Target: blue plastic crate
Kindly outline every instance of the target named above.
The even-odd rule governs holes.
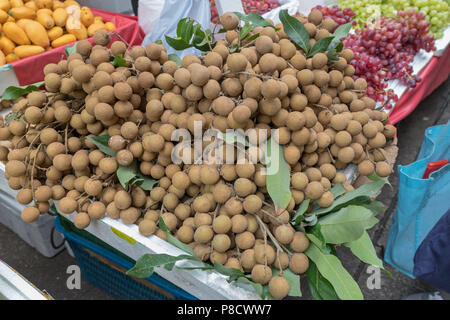
[[[55,228],[62,233],[68,242],[73,251],[79,266],[85,278],[92,284],[102,289],[115,298],[127,300],[171,300],[173,299],[194,300],[198,299],[164,279],[156,274],[146,279],[136,279],[128,276],[121,270],[114,268],[114,264],[127,270],[134,266],[134,263],[114,253],[71,231],[66,230],[62,225],[58,216],[55,220]]]

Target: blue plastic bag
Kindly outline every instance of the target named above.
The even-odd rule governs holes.
[[[199,22],[204,30],[210,28],[210,9],[209,0],[166,0],[165,2],[159,18],[151,32],[145,36],[142,45],[145,46],[160,39],[166,48],[168,54],[175,53],[181,58],[188,54],[193,54],[198,56],[202,53],[194,48],[189,48],[182,51],[178,51],[169,46],[165,40],[165,35],[176,38],[176,32],[178,21],[185,17],[189,17]]]
[[[399,180],[398,206],[391,223],[384,260],[400,271],[413,278],[414,258],[416,251],[431,230],[450,207],[450,164],[430,174],[429,179],[422,179],[428,163],[443,159],[450,160],[450,121],[445,125],[436,126],[427,129],[417,161],[407,166],[398,166]]]

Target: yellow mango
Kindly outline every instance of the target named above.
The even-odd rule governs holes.
[[[36,11],[38,10],[38,8],[36,4],[37,3],[33,1],[29,1],[25,3],[24,6],[32,9]]]
[[[13,53],[6,55],[6,63],[10,63],[20,60],[20,57]]]
[[[5,58],[6,58],[6,63],[10,63],[20,60],[20,57],[13,53],[10,53],[12,54],[8,54]]]
[[[21,19],[17,21],[16,24],[25,31],[25,26],[31,22],[35,21],[34,20],[28,19]]]
[[[36,17],[36,11],[35,11],[32,9],[24,6],[22,7],[13,8],[9,11],[9,15],[10,15],[16,19],[35,19]]]
[[[56,26],[47,31],[48,36],[50,40],[51,41],[52,41],[60,37],[64,34],[64,32],[62,28],[58,26]]]
[[[6,22],[7,22],[9,16],[8,13],[1,9],[0,10],[0,23],[2,24]]]
[[[80,6],[77,1],[71,0],[66,0],[65,2],[64,0],[64,4],[67,8],[68,7],[72,5],[75,5],[79,7],[80,7]]]
[[[94,19],[94,23],[99,22],[103,23],[104,21],[102,17],[100,16],[95,16]]]
[[[88,27],[88,36],[91,37],[98,31],[101,30],[107,30],[105,24],[101,23],[94,23]]]
[[[56,0],[54,0],[53,3],[53,8],[52,6],[53,11],[59,8],[65,8],[65,6],[63,2]]]
[[[33,44],[46,48],[50,45],[50,41],[49,40],[46,29],[39,23],[37,21],[33,21],[26,24],[25,27],[26,34]]]
[[[87,38],[88,36],[87,30],[85,26],[81,23],[73,24],[70,23],[70,18],[67,20],[66,27],[67,32],[76,36],[77,40],[82,40]],[[74,26],[77,26],[77,28],[74,28]]]
[[[65,9],[66,8],[57,8],[53,13],[53,15],[52,15],[56,26],[64,27],[66,24],[66,20],[67,22],[68,15]]]
[[[41,8],[52,9],[53,7],[53,1],[51,0],[35,0],[36,4],[37,4],[38,8],[43,9]]]
[[[88,27],[92,24],[94,23],[94,16],[90,8],[86,7],[82,7],[80,11],[80,17],[81,21],[84,25],[84,26]]]
[[[4,65],[5,63],[6,65],[6,58],[3,52],[0,50],[0,66]]]
[[[55,25],[55,23],[52,16],[46,13],[42,13],[37,15],[37,20],[44,28],[49,29],[53,28]]]
[[[11,6],[9,0],[0,0],[0,9],[1,9],[7,12],[11,9]]]
[[[43,9],[39,9],[36,11],[36,15],[39,16],[41,14],[45,14],[52,15],[53,13],[54,12],[50,9],[42,8]]]
[[[17,8],[22,7],[24,6],[24,2],[21,0],[10,0],[11,7],[13,8]]]
[[[16,47],[13,41],[12,41],[8,38],[5,36],[1,36],[0,39],[0,50],[2,50],[7,55],[14,52],[14,48]]]
[[[20,45],[22,46],[17,46],[14,50],[14,54],[21,58],[24,58],[38,54],[39,54],[45,51],[45,50],[43,47],[35,45]]]
[[[0,22],[0,35],[2,31],[2,24]]]
[[[68,44],[77,40],[74,34],[66,34],[52,41],[52,47],[54,48],[62,46]]]
[[[27,45],[31,44],[30,40],[24,30],[17,25],[16,23],[12,22],[8,22],[3,25],[3,31],[6,36],[14,42],[19,45]]]
[[[15,22],[15,20],[12,16],[8,16],[8,18],[6,22]]]
[[[115,25],[111,22],[107,22],[106,21],[105,26],[108,31],[114,31],[112,30],[116,29]]]

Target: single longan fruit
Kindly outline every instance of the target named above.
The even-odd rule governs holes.
[[[233,191],[231,187],[225,184],[216,184],[213,190],[213,194],[214,200],[218,203],[222,204],[226,202],[231,196]]]
[[[350,147],[345,147],[338,150],[338,160],[344,163],[348,163],[352,162],[355,157],[355,151]]]
[[[219,251],[217,252],[223,253],[227,251],[230,247],[231,245],[231,241],[228,235],[224,234],[216,234],[213,239],[212,242],[212,243],[214,250]]]
[[[284,148],[284,156],[286,160],[289,164],[294,165],[298,162],[301,156],[301,152],[300,152],[299,148],[294,145],[290,145]]]
[[[254,234],[248,231],[244,231],[244,232],[237,234],[235,237],[236,246],[243,250],[249,249],[253,247],[255,242],[255,238]]]
[[[129,193],[124,190],[120,190],[116,192],[114,196],[114,203],[117,208],[121,210],[123,210],[127,209],[131,206],[132,200],[132,199]]]
[[[59,207],[60,211],[66,214],[70,214],[77,210],[78,206],[78,205],[77,201],[73,198],[69,197],[66,196],[60,200]]]
[[[306,271],[309,267],[309,260],[307,256],[303,253],[295,253],[291,256],[289,264],[289,268],[293,273],[298,274],[302,274],[306,272]]]
[[[292,241],[294,234],[293,228],[287,225],[280,225],[275,229],[274,234],[276,238],[280,243],[284,244],[288,244]]]
[[[217,217],[216,217],[213,222],[213,229],[215,233],[220,234],[224,234],[229,232],[232,226],[232,220],[226,215],[221,215]]]
[[[136,208],[132,207],[130,207],[128,208],[120,211],[120,218],[124,224],[133,224],[137,221],[141,214],[140,210]]]
[[[271,53],[273,50],[274,44],[271,38],[265,35],[261,35],[256,39],[255,43],[255,47],[258,53],[262,55],[267,53]]]
[[[320,69],[324,67],[327,63],[328,61],[328,57],[323,53],[318,53],[314,55],[312,59],[312,65],[314,69]]]
[[[172,178],[172,183],[177,189],[181,189],[184,190],[188,188],[190,184],[190,180],[188,175],[182,171],[179,171],[175,173]]]
[[[34,195],[36,200],[40,202],[44,202],[50,200],[52,196],[52,191],[50,187],[45,185],[43,186],[39,186],[35,191]]]
[[[220,177],[219,173],[217,169],[218,168],[207,166],[206,165],[201,168],[200,173],[200,178],[202,183],[207,185],[211,185],[215,184],[219,181]]]
[[[384,161],[381,161],[376,163],[376,168],[375,170],[377,175],[381,177],[385,177],[389,176],[392,170],[388,163]]]
[[[262,284],[266,284],[271,280],[272,276],[272,271],[270,267],[266,266],[263,264],[256,264],[252,269],[251,273],[252,279],[254,282]]]
[[[78,212],[74,218],[74,222],[75,226],[79,229],[83,229],[87,228],[90,224],[91,219],[87,212]]]
[[[248,222],[247,218],[243,215],[239,214],[235,214],[231,219],[232,228],[231,229],[233,233],[240,233],[244,232],[247,228],[248,226]]]
[[[280,276],[276,276],[272,278],[271,278],[269,282],[269,291],[271,295],[272,295],[274,299],[280,300],[286,297],[288,294],[290,290],[290,286],[288,282],[284,277]]]
[[[254,249],[255,253],[255,261],[260,264],[264,264],[266,263],[269,265],[273,264],[275,260],[276,256],[276,254],[274,248],[270,245],[261,244],[257,244]]]
[[[220,22],[225,29],[229,31],[229,30],[233,30],[236,29],[240,21],[236,14],[235,14],[231,12],[225,12],[220,18]]]
[[[240,258],[240,262],[245,271],[251,271],[254,266],[256,263],[255,259],[254,250],[252,249],[248,249],[241,253]]]
[[[34,207],[26,207],[28,208],[24,208],[21,213],[21,218],[24,222],[29,223],[35,222],[39,218],[40,214],[40,212],[38,208]]]
[[[258,212],[262,207],[262,200],[256,195],[248,195],[243,202],[243,207],[246,212],[254,214]]]
[[[296,252],[302,252],[306,251],[309,246],[309,240],[303,232],[298,231],[296,232],[295,232],[294,236],[290,244],[290,248]]]
[[[281,88],[278,82],[279,81],[277,81],[273,79],[269,79],[269,80],[264,81],[261,86],[261,92],[264,97],[270,99],[275,98],[280,96]]]
[[[139,231],[142,235],[147,236],[149,236],[155,233],[157,229],[157,226],[155,222],[149,219],[143,219],[139,224]]]
[[[16,200],[21,204],[26,205],[30,203],[33,199],[32,190],[30,189],[22,189],[21,192],[20,190],[16,196]]]
[[[99,201],[94,201],[96,202],[92,202],[88,207],[88,208],[87,212],[90,218],[95,219],[100,219],[104,218],[106,211],[106,207],[103,203]]]
[[[266,53],[260,58],[259,62],[259,66],[261,70],[261,72],[266,73],[272,73],[276,70],[278,58],[272,53]]]
[[[247,66],[248,61],[246,57],[243,54],[239,53],[234,53],[230,55],[229,55],[227,59],[227,65],[231,72],[240,72],[245,70]]]
[[[317,181],[311,181],[307,186],[305,190],[305,194],[308,199],[316,200],[320,198],[324,192],[324,189],[321,183]]]
[[[253,191],[254,183],[250,180],[246,178],[238,178],[234,183],[234,189],[237,195],[241,197],[245,197],[249,195]]]
[[[233,109],[232,114],[233,119],[237,122],[242,123],[246,123],[251,116],[251,112],[250,108],[245,105],[240,105]]]
[[[332,193],[329,191],[327,191],[322,194],[322,196],[317,200],[317,204],[321,207],[327,207],[331,206],[334,201],[334,197]]]
[[[107,30],[103,30],[103,29],[96,32],[95,32],[94,36],[94,40],[95,44],[106,47],[110,42],[111,40],[111,38]]]
[[[16,160],[11,160],[6,163],[5,170],[6,174],[11,177],[19,177],[24,175],[26,171],[26,167],[24,163],[20,161]]]
[[[214,235],[214,233],[211,227],[211,226],[206,225],[202,225],[195,230],[194,237],[194,241],[198,243],[204,244],[210,242],[212,239]]]
[[[375,169],[375,165],[369,160],[362,160],[358,165],[358,172],[362,175],[367,176],[371,175],[374,171]]]
[[[317,26],[318,25],[322,22],[322,20],[323,16],[321,11],[317,9],[313,9],[308,16],[308,20],[311,24],[312,23]]]

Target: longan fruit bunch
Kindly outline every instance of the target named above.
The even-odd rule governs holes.
[[[160,217],[177,239],[193,248],[194,255],[204,261],[217,262],[251,275],[253,281],[268,286],[273,298],[282,299],[289,293],[289,284],[281,274],[287,269],[296,274],[304,274],[310,265],[305,253],[309,245],[308,238],[289,223],[293,215],[305,198],[322,207],[329,207],[335,201],[330,187],[342,182],[348,191],[353,188],[340,170],[354,163],[361,174],[387,176],[391,170],[386,161],[384,148],[395,134],[395,128],[387,124],[387,114],[375,109],[375,101],[365,96],[366,84],[365,79],[354,79],[354,71],[348,63],[353,57],[351,50],[343,49],[337,62],[330,61],[323,52],[310,58],[288,38],[281,24],[275,27],[256,27],[242,40],[239,34],[239,19],[234,13],[226,13],[220,19],[226,31],[225,39],[214,42],[212,50],[199,57],[190,54],[183,57],[180,66],[168,59],[166,48],[159,43],[130,47],[120,41],[111,42],[111,35],[101,30],[94,35],[95,45],[80,40],[76,52],[57,64],[49,64],[44,68],[46,92],[34,92],[13,105],[14,119],[0,129],[0,140],[11,140],[11,148],[0,149],[0,160],[6,161],[6,173],[10,187],[19,191],[18,202],[25,204],[35,203],[21,214],[30,223],[47,211],[51,200],[59,201],[59,210],[66,215],[77,212],[74,219],[76,227],[87,228],[92,220],[107,216],[127,224],[136,224],[142,236],[156,235],[166,240],[167,234],[157,227]],[[290,175],[291,200],[286,208],[276,208],[268,193],[266,183],[265,150],[267,140],[272,139],[282,147]],[[231,143],[220,144],[220,134],[199,142],[203,148],[203,161],[198,163],[194,137],[199,122],[203,134],[209,129],[225,134],[230,129],[247,131],[248,147]],[[150,191],[135,184],[124,189],[115,174],[119,166],[137,165],[141,174],[159,181]],[[313,12],[304,23],[311,37],[311,43],[329,35],[331,27]],[[108,146],[115,156],[104,154],[90,139],[109,134]],[[191,138],[190,143],[171,138],[177,128]],[[116,54],[124,55],[126,66],[114,66],[111,62]],[[272,267],[280,270],[280,276],[272,277]],[[256,40],[248,39],[258,33]]]

